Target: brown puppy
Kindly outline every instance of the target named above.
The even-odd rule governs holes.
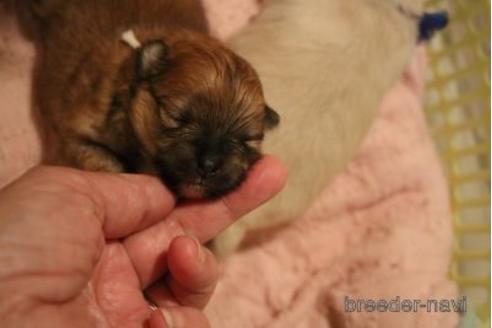
[[[207,34],[207,26],[203,10],[198,0],[97,0],[80,1],[42,0],[32,2],[32,9],[40,24],[43,56],[38,80],[41,111],[58,146],[54,152],[57,158],[56,162],[88,170],[119,172],[140,172],[158,175],[179,196],[189,198],[215,197],[231,191],[241,183],[250,167],[260,156],[260,146],[265,130],[276,125],[279,120],[278,115],[265,104],[262,88],[257,75],[250,65]]]

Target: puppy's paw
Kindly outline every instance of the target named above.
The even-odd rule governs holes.
[[[88,171],[93,171],[117,173],[122,173],[126,171],[124,166],[113,153],[104,147],[95,143],[86,143],[84,142],[71,140],[71,141],[63,143],[60,155],[62,155],[57,161],[57,155],[54,155],[55,161],[58,164],[66,165]]]

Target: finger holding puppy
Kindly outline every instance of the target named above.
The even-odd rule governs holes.
[[[282,189],[287,179],[287,171],[278,159],[270,156],[266,156],[254,166],[247,179],[237,190],[220,199],[204,203],[190,204],[177,209],[165,220],[147,229],[130,236],[124,240],[124,245],[130,259],[136,269],[143,287],[149,286],[165,273],[168,268],[168,261],[166,253],[172,240],[177,236],[188,235],[194,236],[202,243],[211,239],[240,217],[270,199]]]

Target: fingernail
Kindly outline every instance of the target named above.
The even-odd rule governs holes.
[[[160,309],[160,311],[162,314],[167,328],[173,328],[174,324],[173,319],[170,313],[164,309]]]
[[[196,248],[196,255],[199,262],[203,262],[205,257],[202,247],[202,246],[198,239],[194,236],[191,236],[190,234],[189,238],[190,238],[194,241]]]

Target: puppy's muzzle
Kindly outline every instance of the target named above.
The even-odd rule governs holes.
[[[220,170],[222,163],[220,156],[213,154],[209,153],[205,153],[198,157],[197,170],[198,175],[202,178],[206,178],[211,177],[217,174]]]

